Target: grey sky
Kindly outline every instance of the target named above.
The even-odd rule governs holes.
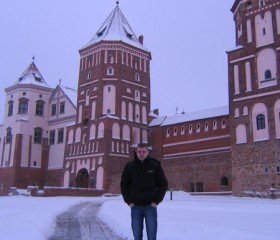
[[[226,51],[235,48],[235,38],[233,16],[230,10],[234,0],[205,0],[201,1],[181,0],[144,0],[140,1],[124,0],[119,0],[119,6],[137,36],[144,34],[144,45],[152,52],[151,73],[151,109],[160,108],[160,115],[174,115],[178,106],[178,114],[183,111],[190,112],[224,105],[228,105],[228,80],[227,57]],[[33,59],[33,53],[35,57],[35,63],[49,85],[55,87],[62,78],[62,84],[77,89],[79,65],[79,49],[87,44],[117,4],[115,0],[23,0],[2,0],[0,11],[0,78],[1,82],[0,99],[2,104],[5,98],[4,88],[13,85]],[[0,117],[5,113],[3,103],[0,108]]]

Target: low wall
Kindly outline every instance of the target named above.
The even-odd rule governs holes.
[[[66,196],[86,196],[90,197],[101,196],[105,194],[104,190],[91,189],[85,188],[73,188],[53,187],[46,187],[48,186],[43,187],[43,190],[39,190],[39,187],[37,186],[29,186],[27,190],[30,194],[32,196],[37,197],[35,196],[42,197],[47,197]]]

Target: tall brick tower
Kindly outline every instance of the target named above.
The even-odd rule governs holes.
[[[67,132],[67,140],[65,152],[63,186],[90,187],[116,193],[119,189],[119,180],[123,166],[132,157],[133,147],[140,142],[148,142],[148,115],[150,111],[150,66],[151,54],[143,45],[143,36],[137,37],[120,9],[117,2],[116,6],[88,44],[79,50],[80,58],[76,122],[74,126],[69,126]]]
[[[233,181],[233,194],[238,195],[245,191],[259,192],[264,193],[268,192],[271,186],[280,185],[280,83],[279,85],[280,74],[278,69],[280,69],[280,0],[236,0],[231,10],[234,14],[234,18],[236,31],[236,49],[228,52],[229,78],[230,119],[231,125]]]

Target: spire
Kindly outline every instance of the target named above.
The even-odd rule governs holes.
[[[102,25],[98,30],[89,43],[85,45],[82,49],[97,43],[101,41],[121,41],[133,46],[141,49],[146,51],[150,50],[146,49],[135,34],[125,17],[119,7],[119,1],[116,1],[116,6]]]
[[[32,62],[26,69],[15,84],[15,85],[20,84],[31,84],[38,85],[42,86],[49,87],[42,75],[38,69],[34,62],[35,58],[33,54],[32,61]]]

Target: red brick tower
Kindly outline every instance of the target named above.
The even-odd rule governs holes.
[[[143,36],[138,39],[117,4],[115,8],[88,44],[80,50],[80,61],[76,123],[67,129],[67,140],[65,152],[63,186],[89,187],[114,192],[119,191],[119,180],[123,166],[132,156],[131,151],[138,142],[148,142],[148,115],[150,111],[150,66],[151,54],[143,45]]]
[[[233,193],[236,195],[246,192],[259,192],[260,194],[267,193],[272,185],[280,187],[280,96],[279,74],[280,62],[279,63],[280,55],[279,51],[280,43],[280,0],[258,0],[254,1],[250,0],[236,0],[231,10],[233,12],[236,30],[236,49],[228,52],[229,78],[230,118],[231,125],[233,181]]]

